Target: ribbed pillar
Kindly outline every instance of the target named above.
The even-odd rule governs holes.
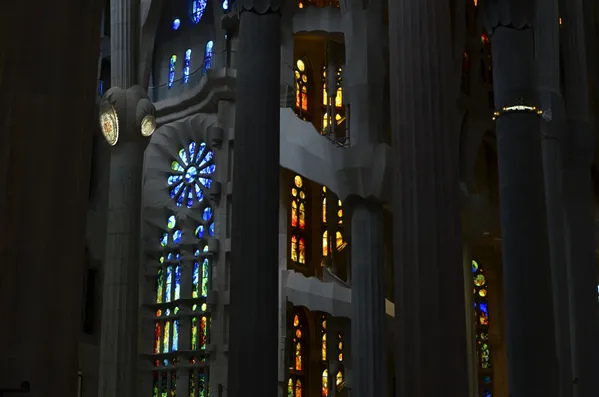
[[[562,150],[566,124],[565,105],[561,94],[560,79],[559,13],[558,0],[551,0],[544,3],[537,3],[537,19],[535,29],[536,38],[535,47],[538,69],[539,105],[545,113],[541,119],[542,149],[542,156],[544,175],[550,260],[551,265],[556,346],[558,362],[560,397],[572,397],[572,365],[571,360],[569,314],[565,235],[564,230],[564,214],[562,184]]]
[[[140,34],[136,27],[139,16],[137,15],[139,1],[133,0],[110,0],[110,21],[111,25],[110,30],[111,60],[111,86],[126,89],[130,87],[136,83],[135,71],[137,66],[135,62],[136,46],[139,40],[137,39]]]
[[[590,172],[595,153],[595,132],[592,126],[589,105],[588,77],[583,8],[581,0],[570,0],[563,3],[562,11],[564,20],[563,31],[564,87],[568,120],[568,127],[566,136],[563,180],[566,220],[566,236],[570,301],[570,315],[574,397],[599,396],[599,355],[596,354],[599,349],[599,323],[597,293],[598,274],[595,256],[593,195]]]
[[[234,153],[232,219],[232,255],[230,301],[228,391],[228,397],[241,397],[246,395],[248,384],[263,397],[276,397],[278,392],[278,283],[279,171],[279,133],[280,115],[279,102],[280,80],[280,15],[269,8],[256,10],[252,1],[245,0],[242,4],[240,27],[239,61],[237,79],[237,86]],[[256,1],[257,5],[262,6],[268,2]]]
[[[496,124],[500,194],[500,200],[506,320],[506,342],[508,358],[508,376],[510,392],[514,397],[551,397],[559,395],[551,279],[542,160],[540,124],[537,114],[528,110],[504,114],[498,117]],[[495,106],[499,108],[516,105],[536,105],[535,74],[533,30],[529,28],[517,30],[499,25],[492,34],[492,46]],[[529,310],[533,306],[544,310]]]
[[[453,115],[456,95],[446,66],[452,62],[449,2],[434,0],[389,1],[390,61],[391,118],[392,122],[392,144],[396,163],[393,195],[394,227],[396,335],[396,396],[425,397],[438,395],[467,396],[469,388],[467,360],[466,356],[468,339],[466,329],[464,283],[458,187],[458,135]]]
[[[97,122],[94,116],[101,8],[98,2],[74,0],[59,0],[52,2],[35,0],[26,2],[3,2],[0,14],[0,259],[0,311],[3,317],[0,333],[0,390],[20,388],[22,382],[30,382],[29,393],[4,393],[5,397],[77,397],[79,341],[82,331],[83,272],[85,268],[85,234],[93,132]],[[65,66],[65,59],[76,59],[76,71]]]
[[[138,310],[138,294],[140,247],[140,211],[144,147],[136,142],[119,144],[112,149],[109,182],[109,194],[106,245],[106,252],[103,277],[104,282],[102,316],[100,362],[99,397],[118,397],[122,395],[134,396],[138,369],[137,362]]]
[[[345,36],[345,66],[343,84],[347,89],[348,96],[344,100],[344,104],[350,103],[349,124],[349,132],[352,146],[368,144],[377,144],[383,141],[384,106],[385,78],[387,71],[383,50],[384,38],[387,33],[384,28],[383,19],[383,1],[370,1],[366,7],[363,0],[347,0],[342,2],[342,26]]]
[[[352,272],[354,276],[352,284],[352,317],[351,321],[352,349],[352,394],[359,396],[387,396],[387,370],[385,322],[385,295],[383,279],[384,238],[383,233],[383,210],[381,205],[361,199],[356,199],[352,206],[351,224],[352,232],[351,250],[352,258]]]

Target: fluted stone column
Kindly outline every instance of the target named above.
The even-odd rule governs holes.
[[[111,88],[102,99],[100,107],[100,114],[111,108],[118,114],[119,136],[117,142],[112,142],[108,191],[106,250],[103,272],[103,301],[100,346],[99,397],[117,397],[123,395],[136,396],[138,365],[138,338],[139,276],[141,228],[141,200],[144,152],[149,138],[142,136],[141,128],[142,120],[148,117],[154,120],[154,108],[141,87],[135,86],[127,90],[123,90],[118,87]]]
[[[248,384],[265,397],[276,397],[278,390],[278,302],[279,298],[278,251],[279,179],[280,166],[279,155],[279,133],[280,115],[279,102],[280,80],[280,0],[238,0],[237,5],[241,11],[239,33],[239,60],[237,78],[234,167],[233,173],[232,232],[231,246],[232,254],[230,300],[228,390],[228,397],[241,397],[247,394]]]
[[[383,17],[383,1],[369,1],[366,7],[363,0],[347,0],[341,2],[342,25],[345,35],[345,66],[343,83],[347,93],[344,103],[350,102],[349,116],[349,132],[352,145],[377,144],[383,140],[385,114],[384,108],[385,77],[387,73],[383,50],[384,39],[388,33],[384,30]]]
[[[435,0],[389,1],[390,61],[391,118],[393,152],[396,160],[393,198],[395,283],[396,371],[396,396],[428,397],[438,395],[467,396],[469,391],[466,321],[458,183],[458,136],[454,114],[457,87],[451,82],[447,67],[452,61],[450,15],[449,3]]]
[[[384,263],[383,209],[381,204],[359,198],[350,198],[352,210],[351,215],[352,239],[351,244],[353,281],[352,286],[352,319],[351,323],[352,357],[352,394],[359,396],[387,396],[387,369],[385,319],[385,295],[383,279]]]
[[[544,113],[541,119],[542,149],[542,156],[544,175],[550,260],[551,265],[556,345],[558,364],[560,397],[572,397],[572,370],[570,340],[568,284],[566,264],[566,249],[564,227],[564,215],[562,181],[562,150],[566,131],[565,108],[560,85],[559,6],[559,0],[551,0],[543,3],[537,3],[537,22],[535,28],[535,46],[538,69],[539,104]]]
[[[26,393],[4,393],[6,397],[16,396],[39,397],[77,397],[79,339],[82,332],[81,312],[83,274],[85,267],[85,233],[93,131],[97,128],[94,113],[96,94],[100,30],[101,2],[82,2],[78,0],[58,0],[52,3],[40,0],[3,3],[0,18],[0,265],[0,309],[4,317],[0,333],[0,393],[7,389],[19,389],[23,381],[29,383],[30,391]],[[77,59],[77,73],[63,66],[66,59]]]
[[[563,185],[565,202],[568,275],[570,298],[570,315],[574,397],[599,395],[599,357],[596,353],[599,349],[599,323],[597,293],[598,272],[595,258],[594,239],[594,229],[593,192],[590,173],[595,153],[595,132],[591,123],[589,103],[587,60],[582,2],[578,0],[565,1],[561,10],[564,18],[563,32],[564,86],[568,126],[565,142]]]
[[[135,74],[137,68],[136,59],[137,51],[136,47],[137,39],[140,34],[137,28],[138,24],[134,22],[140,17],[136,14],[139,12],[139,0],[110,0],[110,17],[111,73],[111,87],[129,88],[136,83]]]
[[[506,321],[506,342],[508,358],[508,376],[510,393],[514,396],[538,396],[551,397],[559,395],[554,316],[543,174],[539,116],[531,110],[510,112],[498,116],[496,123],[499,177]],[[493,68],[495,107],[499,109],[516,105],[537,106],[538,98],[535,83],[535,52],[531,25],[532,2],[524,3],[517,7],[509,1],[497,0],[490,4],[489,13],[502,14],[501,23],[491,20]],[[530,307],[543,307],[543,310],[530,310]]]

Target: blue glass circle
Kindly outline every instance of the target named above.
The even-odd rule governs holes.
[[[180,19],[177,18],[173,20],[172,25],[172,29],[175,30],[175,31],[179,29],[181,23]]]
[[[182,234],[181,230],[176,230],[173,235],[173,240],[175,244],[181,243],[180,242],[182,238]]]
[[[185,175],[185,179],[186,183],[191,183],[196,179],[198,172],[197,168],[194,166],[190,166],[187,170],[186,174]]]

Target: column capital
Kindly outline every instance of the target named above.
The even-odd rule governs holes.
[[[526,27],[532,27],[536,12],[535,1],[531,0],[487,0],[484,11],[484,26],[491,36],[497,27],[510,27],[516,29],[522,29]]]
[[[238,0],[240,8],[240,12],[248,11],[253,12],[257,14],[262,14],[279,13],[283,5],[284,0]]]
[[[359,206],[363,206],[367,208],[371,211],[381,211],[383,206],[382,202],[375,197],[369,196],[365,198],[354,194],[350,194],[352,195],[347,196],[344,202],[344,206],[351,210]]]

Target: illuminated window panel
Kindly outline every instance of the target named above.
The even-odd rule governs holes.
[[[175,202],[178,207],[186,206],[190,209],[194,204],[202,202],[207,191],[211,187],[213,175],[216,169],[213,158],[214,152],[206,147],[206,143],[202,142],[199,145],[192,141],[188,146],[180,149],[177,158],[171,164],[171,174],[167,179],[167,185],[169,189],[170,196]]]
[[[474,304],[474,308],[477,354],[479,395],[483,397],[491,397],[493,394],[493,379],[492,356],[491,348],[489,340],[489,313],[488,290],[488,281],[481,263],[473,260],[472,265]]]

